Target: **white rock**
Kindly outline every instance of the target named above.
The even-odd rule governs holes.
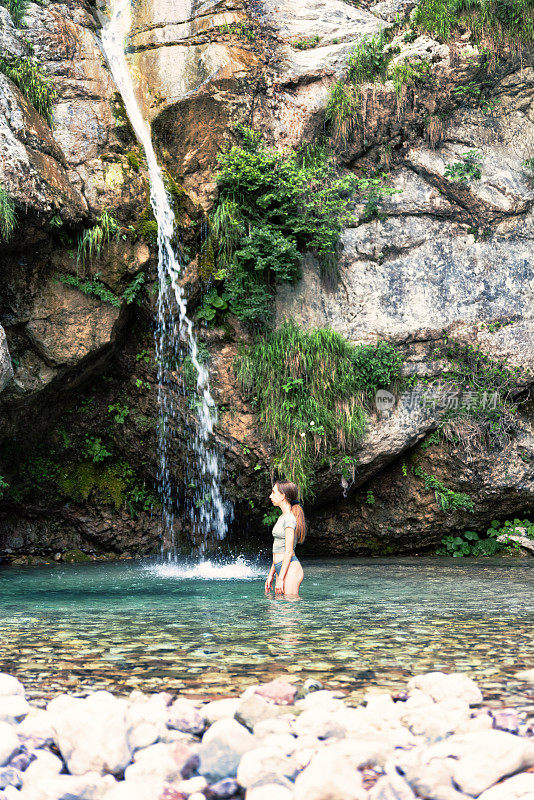
[[[186,698],[178,698],[167,710],[167,724],[169,728],[176,729],[191,734],[201,734],[206,729],[207,721],[204,711],[197,708],[192,701]]]
[[[237,771],[237,782],[246,788],[251,787],[257,784],[269,782],[276,783],[278,778],[293,780],[297,771],[294,761],[284,755],[276,748],[264,746],[246,752],[241,759]]]
[[[296,707],[306,711],[310,710],[335,711],[345,708],[343,701],[335,697],[333,692],[329,690],[320,690],[315,692],[310,693],[300,700],[295,703]]]
[[[354,739],[349,738],[328,745],[330,752],[336,753],[340,756],[348,759],[354,768],[358,769],[366,765],[377,765],[383,767],[394,752],[395,748],[391,743],[384,739]]]
[[[453,778],[460,790],[476,797],[501,779],[517,772],[534,766],[534,742],[505,732],[494,730],[487,730],[453,736],[443,742],[429,748],[426,754],[427,763],[441,758],[449,762]]]
[[[3,797],[6,800],[22,800],[22,793],[14,787],[10,786],[5,789],[3,793]]]
[[[19,740],[11,725],[5,722],[0,722],[0,767],[8,763],[11,758],[19,749],[20,745]]]
[[[398,775],[392,774],[381,777],[371,789],[368,796],[369,800],[416,800],[416,796],[413,792],[408,784]]]
[[[59,776],[63,768],[63,761],[48,750],[39,749],[34,752],[36,758],[29,765],[23,774],[23,783],[24,787],[33,783],[36,783],[47,778]]]
[[[413,690],[419,690],[427,694],[436,702],[447,700],[454,697],[464,700],[470,705],[477,704],[482,702],[482,694],[475,682],[462,673],[456,673],[446,674],[442,672],[432,672],[413,677],[408,683],[408,693],[411,694]]]
[[[52,724],[52,716],[45,710],[30,707],[29,712],[17,728],[18,735],[24,738],[31,738],[41,746],[49,745],[53,743],[54,739],[54,734]]]
[[[246,800],[292,800],[293,794],[289,789],[279,784],[264,784],[264,785],[247,790],[245,796]]]
[[[127,708],[125,719],[127,740],[131,751],[150,746],[158,741],[161,736],[165,734],[168,709],[165,695],[158,694],[148,698],[142,696],[134,698],[134,702]]]
[[[433,703],[429,706],[419,706],[415,708],[407,708],[401,716],[402,722],[416,735],[422,735],[430,741],[437,741],[455,732],[470,719],[470,707],[466,701],[454,697],[442,702]]]
[[[104,795],[104,800],[159,800],[164,790],[165,784],[156,782],[144,782],[133,780],[125,780],[119,782],[109,791]]]
[[[295,782],[294,795],[294,800],[366,800],[367,793],[362,786],[361,773],[354,768],[348,759],[331,752],[326,749],[314,756],[308,767],[299,774]]]
[[[30,708],[29,704],[24,697],[20,695],[6,696],[0,696],[0,720],[11,724],[15,724],[21,722],[29,712]]]
[[[294,731],[298,735],[310,735],[320,739],[335,738],[341,738],[346,734],[347,729],[342,720],[338,717],[329,709],[316,709],[305,711],[296,719],[292,726]]]
[[[181,771],[193,753],[193,749],[189,745],[159,743],[138,751],[134,757],[134,763],[125,770],[125,779],[142,783],[151,781],[156,782],[171,782],[181,778]]]
[[[206,780],[203,776],[198,776],[174,784],[172,789],[175,789],[186,794],[190,794],[196,792],[200,792],[204,790],[208,784]]]
[[[253,727],[254,736],[258,738],[262,738],[269,735],[276,734],[291,734],[292,730],[292,721],[289,717],[285,716],[262,720]]]
[[[206,800],[205,795],[200,792],[196,792],[190,795],[188,800]]]
[[[200,762],[199,773],[205,776],[211,783],[224,778],[235,776],[238,765],[242,756],[256,745],[254,738],[245,727],[241,725],[234,719],[219,719],[204,734],[199,752]]]
[[[519,680],[530,683],[534,683],[534,669],[527,670],[518,672],[513,677]]]
[[[59,697],[60,702],[49,704],[48,708],[53,716],[54,741],[67,764],[70,773],[76,775],[92,771],[117,774],[123,771],[131,759],[131,749],[128,742],[126,721],[127,701],[115,698],[108,692],[96,692],[84,700],[72,699],[70,703]]]
[[[270,734],[264,737],[261,737],[261,745],[267,747],[275,748],[280,752],[286,755],[291,755],[295,750],[297,745],[297,741],[296,737],[290,734]]]
[[[11,696],[18,695],[24,697],[25,695],[25,691],[22,683],[16,678],[6,673],[0,673],[0,697],[5,696]]]
[[[97,773],[91,772],[81,776],[59,775],[52,777],[45,777],[30,783],[24,782],[23,793],[24,800],[101,800],[116,783],[115,779],[110,775],[103,777]]]
[[[230,698],[214,701],[213,701],[202,707],[202,711],[209,725],[211,725],[217,721],[224,718],[233,717],[240,703],[240,699]]]
[[[512,777],[505,781],[489,789],[481,794],[478,800],[534,800],[534,773],[524,773]]]

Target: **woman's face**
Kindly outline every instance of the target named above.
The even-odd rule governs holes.
[[[280,506],[281,502],[285,499],[285,496],[278,488],[276,484],[273,488],[271,493],[269,497],[271,501],[274,506]]]

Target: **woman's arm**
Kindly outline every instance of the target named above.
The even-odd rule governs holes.
[[[265,583],[265,590],[267,594],[270,591],[273,578],[275,571],[274,562],[274,558],[272,564]]]
[[[277,577],[275,587],[275,594],[282,594],[284,590],[284,579],[291,560],[294,548],[294,542],[295,530],[291,527],[285,527],[285,550],[282,564],[279,575]]]

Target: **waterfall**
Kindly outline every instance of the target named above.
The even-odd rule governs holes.
[[[163,512],[163,552],[171,561],[175,556],[175,511],[177,498],[170,475],[171,469],[172,446],[177,432],[176,419],[181,389],[174,372],[186,351],[196,372],[197,406],[197,422],[190,436],[186,434],[195,462],[192,466],[191,493],[187,508],[192,528],[198,539],[195,543],[196,553],[203,555],[210,539],[223,539],[227,530],[227,520],[231,514],[231,505],[222,499],[220,488],[221,459],[210,440],[217,417],[217,410],[210,392],[208,371],[200,358],[192,323],[187,314],[186,302],[179,281],[182,267],[172,242],[175,224],[173,209],[165,187],[163,175],[156,158],[149,127],[144,119],[135,95],[133,83],[125,57],[124,43],[131,26],[131,0],[112,0],[111,18],[102,31],[102,46],[114,81],[122,97],[127,114],[137,138],[145,152],[150,184],[150,201],[158,228],[158,270],[159,290],[157,306],[156,355],[158,370],[158,402],[160,418],[158,426],[159,474]]]

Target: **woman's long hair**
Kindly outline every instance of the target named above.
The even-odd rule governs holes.
[[[291,505],[291,511],[297,519],[296,534],[297,543],[301,543],[304,541],[306,533],[306,524],[303,509],[298,500],[298,488],[295,483],[286,481],[277,481],[275,484],[280,492],[285,495],[286,499]]]

